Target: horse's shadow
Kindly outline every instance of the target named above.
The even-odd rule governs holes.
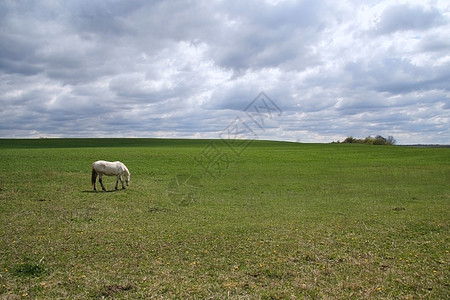
[[[99,193],[115,193],[123,191],[125,191],[125,189],[120,189],[116,190],[114,189],[112,190],[108,190],[104,191],[102,190],[98,191],[90,190],[83,190],[82,193],[90,193],[94,194]]]

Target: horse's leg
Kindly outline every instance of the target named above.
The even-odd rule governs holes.
[[[92,183],[93,181],[94,191],[97,192],[96,184],[97,178],[97,174],[95,174],[94,176],[93,174]]]
[[[118,184],[120,176],[121,175],[117,175],[116,179],[115,190],[118,190]]]
[[[103,183],[102,176],[104,175],[100,174],[99,177],[99,181],[103,190],[103,191],[107,191]]]
[[[122,185],[122,189],[125,189],[124,181],[123,180],[122,175],[120,175],[120,180]]]

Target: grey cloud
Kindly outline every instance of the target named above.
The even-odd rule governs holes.
[[[418,67],[406,62],[401,62],[396,66],[395,61],[391,67],[386,67],[386,69],[391,69],[392,71],[381,76],[381,80],[379,79],[374,87],[377,90],[383,92],[388,92],[394,94],[398,94],[409,93],[414,91],[433,90],[435,89],[444,91],[448,91],[450,87],[447,82],[450,82],[450,78],[449,63],[437,68]]]
[[[442,66],[431,68],[427,66],[419,66],[412,63],[410,59],[404,59],[393,56],[387,56],[383,58],[378,58],[368,61],[359,61],[347,63],[345,70],[350,77],[349,84],[355,88],[365,87],[380,92],[387,92],[393,94],[409,93],[415,91],[431,90],[436,89],[445,91],[449,89],[449,64],[445,62]]]
[[[347,135],[363,136],[367,134],[398,135],[400,143],[413,142],[405,139],[414,138],[418,142],[433,139],[437,142],[449,141],[449,135],[443,124],[449,121],[448,112],[449,66],[447,56],[448,49],[445,7],[397,5],[387,7],[372,30],[362,26],[358,11],[372,9],[364,3],[356,5],[325,1],[194,1],[96,1],[9,1],[0,3],[0,137],[69,136],[127,136],[208,137],[215,138],[263,90],[285,113],[258,136],[262,138],[326,142],[343,138]]]
[[[415,6],[408,4],[401,4],[399,5],[394,5],[387,8],[382,14],[376,28],[376,32],[379,34],[388,34],[399,31],[412,30],[425,30],[448,23],[447,22],[441,12],[435,8],[427,9],[421,6]]]
[[[145,4],[141,1],[133,1],[129,2],[117,1],[103,1],[99,2],[82,0],[83,1],[69,2],[68,1],[66,9],[71,11],[70,16],[70,21],[77,30],[83,34],[95,34],[101,37],[107,38],[113,36],[125,34],[130,31],[125,20],[134,12]]]
[[[336,19],[332,13],[331,7],[326,6],[323,1],[282,2],[275,6],[261,1],[233,1],[224,3],[223,10],[226,16],[228,29],[219,41],[221,47],[212,47],[211,54],[217,63],[222,66],[234,69],[241,69],[269,67],[295,68],[301,70],[319,60],[310,53],[310,46],[315,43],[321,31],[331,22]]]
[[[158,84],[157,82],[150,80],[146,80],[144,74],[125,74],[114,78],[110,81],[109,86],[110,90],[117,96],[121,98],[133,100],[141,100],[147,103],[151,103],[158,102],[165,100],[168,95],[167,92],[167,88],[165,93],[161,93],[161,88],[157,86]]]
[[[0,31],[0,69],[8,72],[9,73],[16,73],[28,76],[37,74],[43,71],[43,68],[36,62],[30,59],[34,53],[33,53],[36,46],[34,42],[28,40],[24,37],[15,37]]]
[[[432,34],[424,37],[421,40],[418,47],[418,52],[432,52],[439,53],[444,52],[449,53],[450,51],[450,42],[447,37],[441,36],[438,34]]]

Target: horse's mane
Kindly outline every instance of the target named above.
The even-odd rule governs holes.
[[[130,175],[130,173],[128,169],[125,165],[126,164],[121,163],[121,165],[123,169],[124,172],[125,170],[125,172],[129,177]]]

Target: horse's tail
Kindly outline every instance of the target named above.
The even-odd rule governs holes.
[[[96,181],[97,173],[94,168],[93,166],[92,168],[92,172],[91,181],[92,185],[94,185]]]

